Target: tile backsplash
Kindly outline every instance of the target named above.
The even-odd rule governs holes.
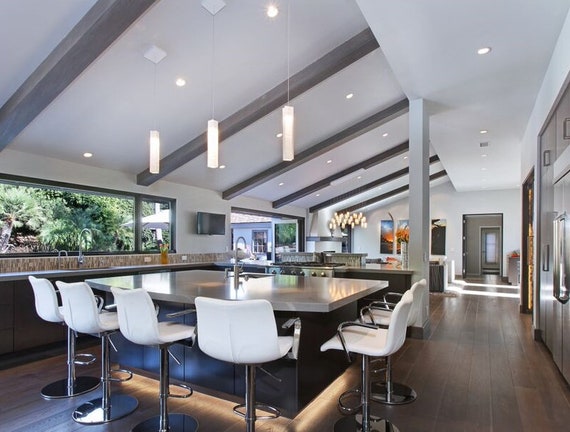
[[[85,259],[84,264],[78,267],[77,256],[65,257],[32,257],[4,258],[0,259],[0,273],[14,273],[63,269],[94,268],[98,268],[124,266],[133,266],[156,265],[160,264],[160,254],[155,254],[104,255],[85,255]],[[169,264],[200,263],[209,263],[228,260],[228,254],[224,252],[222,253],[207,253],[199,254],[177,253],[168,254]],[[185,261],[182,257],[186,257]]]

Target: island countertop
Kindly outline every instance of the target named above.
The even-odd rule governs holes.
[[[250,299],[266,299],[271,303],[275,311],[319,312],[329,312],[356,301],[388,286],[388,282],[380,280],[370,280],[335,278],[301,277],[285,275],[262,275],[241,281],[239,289],[234,289],[233,277],[226,278],[223,272],[204,270],[182,271],[87,279],[86,282],[94,289],[109,291],[112,286],[127,289],[146,289],[154,300],[180,303],[193,304],[196,297],[201,296],[223,299],[245,300]]]

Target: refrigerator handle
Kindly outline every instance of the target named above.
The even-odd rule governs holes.
[[[550,261],[550,246],[551,245],[547,244],[543,246],[543,262],[542,269],[545,273],[546,272],[550,271],[549,267]]]

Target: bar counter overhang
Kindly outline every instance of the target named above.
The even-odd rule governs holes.
[[[259,373],[257,380],[257,400],[281,408],[286,416],[294,416],[345,370],[348,366],[344,353],[334,352],[320,353],[320,345],[335,333],[339,323],[356,319],[358,315],[357,300],[387,287],[387,281],[334,278],[314,278],[283,275],[261,275],[240,281],[239,289],[235,290],[233,277],[226,278],[223,272],[203,270],[171,272],[89,279],[85,280],[93,289],[104,291],[111,302],[110,287],[147,290],[155,302],[160,305],[159,320],[166,320],[165,314],[186,309],[192,309],[195,297],[202,296],[224,299],[242,300],[263,298],[268,300],[273,306],[280,334],[292,334],[292,329],[281,329],[282,324],[291,318],[301,317],[302,329],[297,360],[283,359],[264,365],[264,369],[279,378],[281,383],[266,373]],[[173,345],[171,350],[181,361],[181,365],[171,362],[170,377],[190,384],[211,390],[217,395],[221,394],[244,396],[244,368],[210,358],[201,352],[197,343],[191,348],[180,345]],[[119,334],[115,334],[112,339],[118,349],[112,360],[123,366],[139,369],[158,375],[158,355],[155,349],[136,345],[127,341]],[[197,324],[195,314],[188,314],[176,319],[191,325]]]

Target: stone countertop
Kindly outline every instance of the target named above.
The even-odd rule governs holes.
[[[268,299],[276,311],[317,312],[327,313],[389,286],[386,281],[337,278],[317,278],[282,275],[267,275],[242,281],[238,290],[233,288],[233,276],[226,279],[223,272],[204,270],[193,270],[164,273],[160,273],[87,279],[86,281],[92,288],[107,291],[113,286],[128,289],[146,289],[154,300],[188,304],[193,304],[196,297],[201,296],[224,299],[242,300],[251,299]]]

